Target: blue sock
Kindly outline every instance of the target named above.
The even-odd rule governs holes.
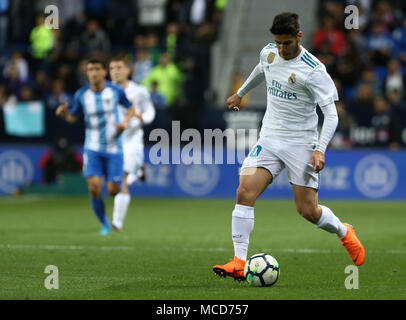
[[[105,209],[103,199],[100,197],[96,199],[91,199],[91,205],[94,212],[96,216],[102,225],[109,225],[109,222],[105,213]]]

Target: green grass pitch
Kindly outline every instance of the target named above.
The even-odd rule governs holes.
[[[98,235],[99,225],[92,212],[87,197],[50,197],[23,196],[0,198],[0,299],[162,299],[166,300],[187,299],[197,300],[214,299],[406,299],[406,202],[384,202],[324,201],[342,220],[353,224],[366,250],[366,261],[359,269],[359,289],[345,289],[344,282],[348,275],[343,271],[352,262],[336,236],[316,228],[297,214],[292,201],[258,201],[255,207],[255,226],[251,237],[249,255],[261,252],[269,253],[279,260],[281,271],[280,279],[273,287],[257,288],[249,286],[246,282],[238,283],[229,278],[219,278],[211,270],[212,265],[225,263],[234,254],[231,239],[231,215],[234,205],[234,200],[168,199],[132,199],[124,231],[104,237]],[[43,282],[47,276],[44,272],[46,265],[56,265],[59,271],[59,290],[47,290]],[[106,198],[106,207],[111,217],[112,199]]]

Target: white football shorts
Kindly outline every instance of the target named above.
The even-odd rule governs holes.
[[[311,143],[307,145],[305,144],[292,144],[285,141],[277,140],[276,138],[260,137],[243,162],[241,169],[242,170],[246,168],[257,168],[261,167],[267,169],[271,174],[274,181],[284,168],[287,167],[287,175],[290,183],[294,185],[309,187],[318,190],[319,188],[319,174],[315,173],[314,169],[310,160],[311,155],[317,145]]]
[[[124,172],[128,173],[132,173],[136,174],[142,167],[144,163],[144,147],[139,145],[133,146],[135,145],[132,145],[128,146],[124,146]]]

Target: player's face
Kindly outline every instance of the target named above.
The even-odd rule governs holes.
[[[98,84],[105,80],[107,73],[103,66],[99,63],[91,63],[87,64],[87,76],[89,80],[90,84]]]
[[[300,31],[297,36],[287,35],[274,35],[276,45],[277,45],[278,50],[279,54],[283,59],[288,60],[293,58],[296,57],[299,51],[299,43],[302,37],[302,33]]]
[[[129,69],[123,61],[112,61],[110,64],[110,74],[111,80],[115,83],[121,83],[125,82],[128,78],[129,74]]]

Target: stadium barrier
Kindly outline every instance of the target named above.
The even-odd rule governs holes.
[[[320,197],[331,199],[355,199],[406,200],[406,151],[368,150],[346,150],[338,151],[328,150],[326,156],[327,165],[320,175]],[[136,182],[130,189],[132,194],[138,197],[183,197],[234,198],[238,185],[240,164],[194,164],[188,165],[182,164],[150,164],[149,157],[150,148],[145,148],[146,170],[146,182]],[[48,186],[41,185],[42,172],[38,164],[41,157],[49,148],[15,145],[0,146],[0,194],[5,195],[15,194],[20,188],[24,194],[35,193],[49,193],[86,194],[87,190],[84,179],[79,178],[80,173],[63,175],[63,179],[58,179],[58,183]],[[264,193],[261,198],[290,198],[293,194],[285,169],[282,173]],[[222,149],[223,159],[227,159],[227,151]]]

